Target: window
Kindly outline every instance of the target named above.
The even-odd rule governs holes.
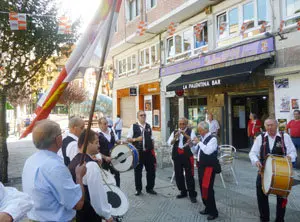
[[[127,58],[120,60],[117,62],[118,66],[118,71],[119,77],[128,74],[134,73],[136,70],[136,54],[127,57]]]
[[[155,64],[156,62],[156,56],[157,58],[156,52],[157,54],[156,50],[156,46],[151,46],[151,64]]]
[[[291,16],[297,13],[300,13],[300,0],[286,0],[286,16]]]
[[[204,23],[198,24],[193,28],[194,30],[194,48],[198,48],[204,46],[208,44],[208,37],[207,26],[207,22],[202,22]],[[200,33],[199,28],[201,27],[196,27],[198,26],[202,26],[202,30]]]
[[[175,55],[175,51],[173,37],[172,37],[168,39],[167,40],[167,49],[168,49],[167,53],[167,57],[171,57]]]
[[[159,58],[160,60],[159,51],[159,44],[155,44],[157,45],[153,45],[140,51],[140,66],[141,68],[153,66],[156,64],[158,64]]]
[[[238,8],[234,8],[229,11],[229,35],[231,35],[235,34],[239,32],[239,21],[238,12]]]
[[[189,30],[188,30],[184,32],[183,33],[183,50],[184,52],[189,51],[192,49],[193,33],[191,29]]]
[[[156,6],[157,4],[157,0],[147,0],[147,1],[146,5],[147,3],[147,9],[150,9]]]
[[[243,23],[245,26],[245,30],[253,28],[255,26],[254,21],[255,23],[254,18],[254,2],[250,2],[248,3],[243,5]]]
[[[182,52],[182,39],[181,35],[176,35],[175,38],[175,53],[178,54]]]
[[[219,38],[225,38],[223,37],[227,36],[227,14],[225,13],[222,14],[217,17],[217,23],[219,24],[217,24],[219,36]]]
[[[267,20],[267,0],[257,0],[257,11],[258,21],[258,25],[260,25],[264,22],[267,22],[268,18]]]
[[[140,4],[139,0],[129,0],[128,3],[128,11],[129,15],[128,18],[130,22],[132,20],[140,14]]]

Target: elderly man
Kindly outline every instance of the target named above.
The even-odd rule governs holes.
[[[178,120],[179,129],[174,131],[170,136],[168,140],[168,144],[172,147],[172,158],[174,162],[174,166],[175,176],[177,186],[180,193],[176,198],[182,198],[187,197],[187,191],[188,189],[190,199],[192,203],[197,203],[196,199],[197,193],[195,190],[194,171],[194,160],[193,155],[188,145],[191,140],[194,140],[196,137],[195,133],[191,129],[187,127],[188,123],[187,119],[183,117]],[[184,176],[183,170],[185,170],[185,174]],[[185,181],[187,185],[187,190],[186,188]]]
[[[34,205],[31,211],[27,215],[29,219],[36,221],[71,221],[75,214],[75,209],[80,210],[84,203],[84,189],[82,179],[86,172],[86,168],[85,164],[76,168],[76,184],[74,183],[71,175],[67,167],[63,163],[57,153],[62,144],[62,138],[60,126],[55,122],[48,120],[42,120],[34,127],[32,135],[34,144],[39,151],[28,158],[25,163],[22,176],[23,191],[28,194],[34,200]]]
[[[0,221],[3,222],[8,222],[17,221],[21,220],[32,207],[33,206],[33,202],[30,197],[30,196],[12,187],[4,187],[2,183],[0,181]]]
[[[211,114],[208,114],[208,121],[207,121],[209,125],[209,132],[213,134],[218,135],[218,132],[220,128],[219,124],[217,120],[213,119],[213,114],[209,113]]]
[[[142,187],[142,172],[144,165],[147,173],[146,175],[147,181],[146,192],[153,195],[158,194],[153,190],[155,183],[156,159],[154,149],[154,138],[152,132],[151,126],[146,122],[146,113],[141,110],[137,112],[137,116],[138,122],[132,125],[128,133],[127,137],[127,141],[133,144],[137,149],[139,153],[139,163],[134,170],[135,180],[136,191],[135,195],[137,196],[141,195]]]
[[[218,217],[218,211],[216,205],[213,186],[214,187],[215,174],[218,173],[216,169],[219,165],[217,157],[218,142],[216,136],[209,132],[209,124],[203,121],[198,124],[198,130],[201,137],[200,141],[196,137],[193,142],[198,144],[192,148],[193,152],[197,154],[198,166],[198,174],[200,189],[202,197],[202,201],[205,207],[206,208],[199,213],[203,215],[208,215],[207,220],[213,220]]]
[[[84,120],[79,117],[72,117],[69,121],[69,131],[68,135],[64,138],[62,144],[62,148],[58,151],[58,155],[62,157],[66,166],[68,166],[70,162],[77,154],[79,152],[77,143],[78,139],[78,138],[83,130],[84,130],[85,125]]]
[[[263,193],[261,179],[260,171],[266,158],[268,154],[272,154],[286,156],[293,162],[297,156],[295,148],[293,143],[289,135],[285,133],[279,133],[277,129],[278,124],[276,120],[271,118],[267,118],[264,122],[266,133],[258,136],[255,141],[249,154],[252,164],[258,168],[258,172],[256,184],[256,188],[258,205],[260,216],[261,221],[269,221],[270,219],[269,205],[268,200],[268,196]],[[283,222],[284,218],[287,201],[287,199],[279,196],[277,196],[276,222]]]

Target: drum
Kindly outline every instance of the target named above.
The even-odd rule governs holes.
[[[114,147],[111,152],[111,159],[112,157],[111,163],[114,169],[120,172],[124,172],[128,170],[132,167],[135,168],[138,164],[139,159],[139,155],[137,149],[131,144],[122,144]]]
[[[266,195],[271,194],[277,195],[283,197],[287,197],[290,193],[293,182],[293,178],[292,165],[290,161],[287,157],[283,156],[268,155],[264,165],[264,167],[262,171],[262,189],[263,191]]]
[[[117,187],[113,185],[104,185],[104,189],[107,194],[108,199],[108,203],[111,204],[112,208],[112,210],[111,212],[112,216],[122,216],[127,212],[129,207],[129,203],[127,198],[123,192]]]
[[[112,185],[116,185],[116,181],[113,175],[114,174],[112,174],[106,170],[105,170],[101,168],[100,171],[101,171],[102,181],[105,186],[105,184]]]

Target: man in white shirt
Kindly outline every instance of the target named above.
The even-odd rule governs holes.
[[[151,126],[146,122],[146,113],[141,110],[137,112],[137,116],[138,122],[132,125],[128,133],[127,137],[127,141],[131,143],[135,146],[139,153],[139,163],[134,170],[135,180],[136,191],[135,195],[137,196],[141,195],[142,187],[142,174],[143,166],[145,166],[146,172],[147,184],[146,188],[146,192],[153,195],[157,195],[157,192],[153,190],[155,183],[156,161],[155,153],[154,148],[154,138],[152,132]]]
[[[187,197],[187,191],[188,191],[190,199],[192,203],[197,203],[196,199],[197,193],[195,190],[194,171],[194,160],[193,155],[188,144],[197,137],[196,136],[193,130],[187,127],[188,123],[187,119],[183,117],[178,120],[179,129],[174,131],[170,136],[168,140],[168,144],[172,147],[172,158],[174,162],[174,166],[175,176],[177,186],[180,193],[176,198],[182,198]],[[185,182],[188,186],[186,188]],[[184,172],[185,170],[185,176]]]
[[[28,194],[21,192],[16,189],[12,187],[4,187],[4,186],[0,181],[0,220],[1,222],[5,222],[20,221],[32,207],[33,206],[33,202]]]
[[[121,140],[121,136],[123,124],[123,121],[120,117],[120,115],[117,115],[117,117],[114,123],[113,127],[117,135],[119,140]]]
[[[63,158],[65,165],[68,166],[71,160],[76,156],[79,151],[78,148],[78,143],[77,145],[78,138],[83,130],[84,130],[85,125],[84,120],[79,117],[72,117],[69,121],[69,132],[65,138],[63,139],[62,148],[59,150],[58,155]]]
[[[218,173],[216,169],[219,165],[217,157],[218,148],[218,144],[216,136],[209,132],[209,124],[203,121],[198,124],[198,130],[201,136],[201,139],[195,138],[194,143],[199,143],[192,148],[193,152],[197,155],[198,165],[198,173],[199,183],[202,199],[205,209],[199,212],[203,215],[208,215],[207,220],[215,220],[218,216],[218,211],[216,205],[213,186],[214,187],[215,174]]]
[[[99,153],[99,142],[97,133],[91,130],[88,135],[88,143],[87,147],[86,154],[83,154],[84,139],[86,135],[86,131],[85,129],[79,137],[78,144],[80,148],[79,153],[74,157],[69,166],[72,176],[75,181],[75,170],[76,166],[80,163],[82,158],[84,158],[86,163],[87,170],[86,174],[83,178],[83,182],[86,193],[85,201],[83,209],[77,211],[76,216],[76,221],[79,222],[91,221],[92,222],[97,221],[101,221],[101,217],[105,218],[105,221],[112,222],[113,220],[111,213],[112,206],[108,202],[107,195],[104,189],[102,177],[101,173],[100,168],[96,160],[92,157]]]
[[[276,120],[271,118],[265,120],[264,126],[265,124],[266,133],[260,135],[256,138],[249,154],[252,164],[258,168],[258,174],[256,184],[257,198],[261,221],[269,221],[270,219],[269,205],[268,200],[268,196],[263,193],[262,186],[260,171],[261,171],[263,164],[268,154],[281,155],[286,156],[291,159],[292,163],[297,158],[296,150],[289,135],[285,133],[279,133],[277,130],[278,124]],[[279,196],[277,196],[277,202],[276,221],[284,221],[285,209],[286,209],[287,199]],[[281,142],[283,138],[283,143]]]
[[[213,119],[213,114],[209,113],[211,114],[208,114],[208,121],[207,121],[209,125],[209,132],[213,134],[218,135],[218,131],[220,128],[218,121]]]

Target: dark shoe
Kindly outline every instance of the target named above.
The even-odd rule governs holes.
[[[142,192],[140,191],[136,191],[135,196],[140,196]]]
[[[177,194],[176,198],[179,199],[187,197],[187,193],[182,193],[178,195]]]
[[[207,220],[213,220],[217,218],[219,216],[215,216],[209,215],[207,218]]]
[[[208,213],[208,211],[204,210],[203,210],[199,212],[201,215],[207,215]]]
[[[193,203],[197,203],[196,197],[190,197],[191,202]]]
[[[268,222],[271,221],[267,218],[260,217],[260,221],[263,222]]]
[[[152,189],[151,190],[147,190],[146,192],[153,195],[157,195],[157,192]]]

